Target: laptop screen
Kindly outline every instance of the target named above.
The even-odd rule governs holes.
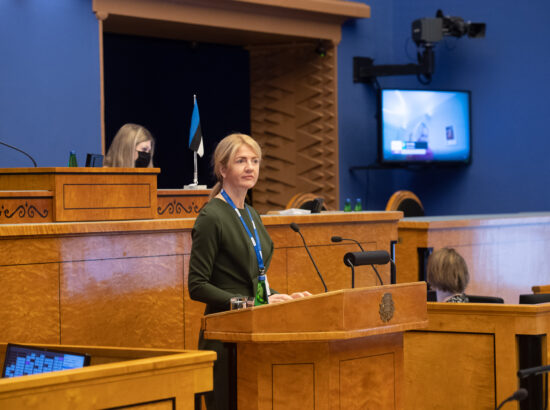
[[[43,348],[18,345],[9,343],[7,346],[2,375],[2,377],[6,378],[64,370],[79,368],[89,365],[90,359],[90,355],[52,350]]]

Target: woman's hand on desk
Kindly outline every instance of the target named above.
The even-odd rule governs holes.
[[[309,296],[311,296],[311,293],[307,291],[302,291],[304,292],[296,292],[290,295],[292,299],[297,299]]]
[[[296,292],[290,295],[286,294],[274,294],[269,296],[269,303],[276,303],[280,302],[285,301],[302,298],[307,296],[311,296],[311,293],[307,291],[303,291],[305,292]]]
[[[287,294],[283,294],[277,293],[279,294],[273,294],[269,296],[269,303],[278,303],[283,301],[292,300],[292,297]]]

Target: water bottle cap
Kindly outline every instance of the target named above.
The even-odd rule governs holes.
[[[351,200],[352,199],[348,198],[347,197],[346,202],[351,202]]]
[[[70,153],[71,154],[76,154],[76,151],[75,150],[71,150]]]
[[[361,198],[357,198],[356,200],[357,202],[361,202]]]

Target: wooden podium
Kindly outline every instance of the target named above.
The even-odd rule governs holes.
[[[399,409],[403,408],[403,331],[427,326],[426,286],[424,282],[365,288],[340,290],[282,303],[204,316],[202,324],[206,338],[237,343],[237,390],[239,410],[260,409]]]

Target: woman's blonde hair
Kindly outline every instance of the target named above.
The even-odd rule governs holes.
[[[151,141],[151,159],[147,167],[153,167],[153,160],[155,141],[150,132],[142,126],[136,124],[128,123],[121,127],[115,136],[105,157],[104,166],[109,167],[126,167],[130,168],[135,167],[135,160],[134,158],[136,146],[142,142]]]
[[[221,171],[231,163],[235,156],[239,148],[243,145],[248,145],[261,161],[262,152],[259,144],[251,137],[245,134],[238,133],[234,133],[227,136],[220,141],[215,149],[212,161],[214,174],[217,180],[210,195],[210,199],[216,196],[221,190],[223,186],[223,177]]]
[[[428,282],[432,287],[442,291],[456,293],[463,293],[469,282],[469,274],[466,262],[461,255],[451,248],[442,248],[437,250],[429,257],[427,271],[427,276]]]

